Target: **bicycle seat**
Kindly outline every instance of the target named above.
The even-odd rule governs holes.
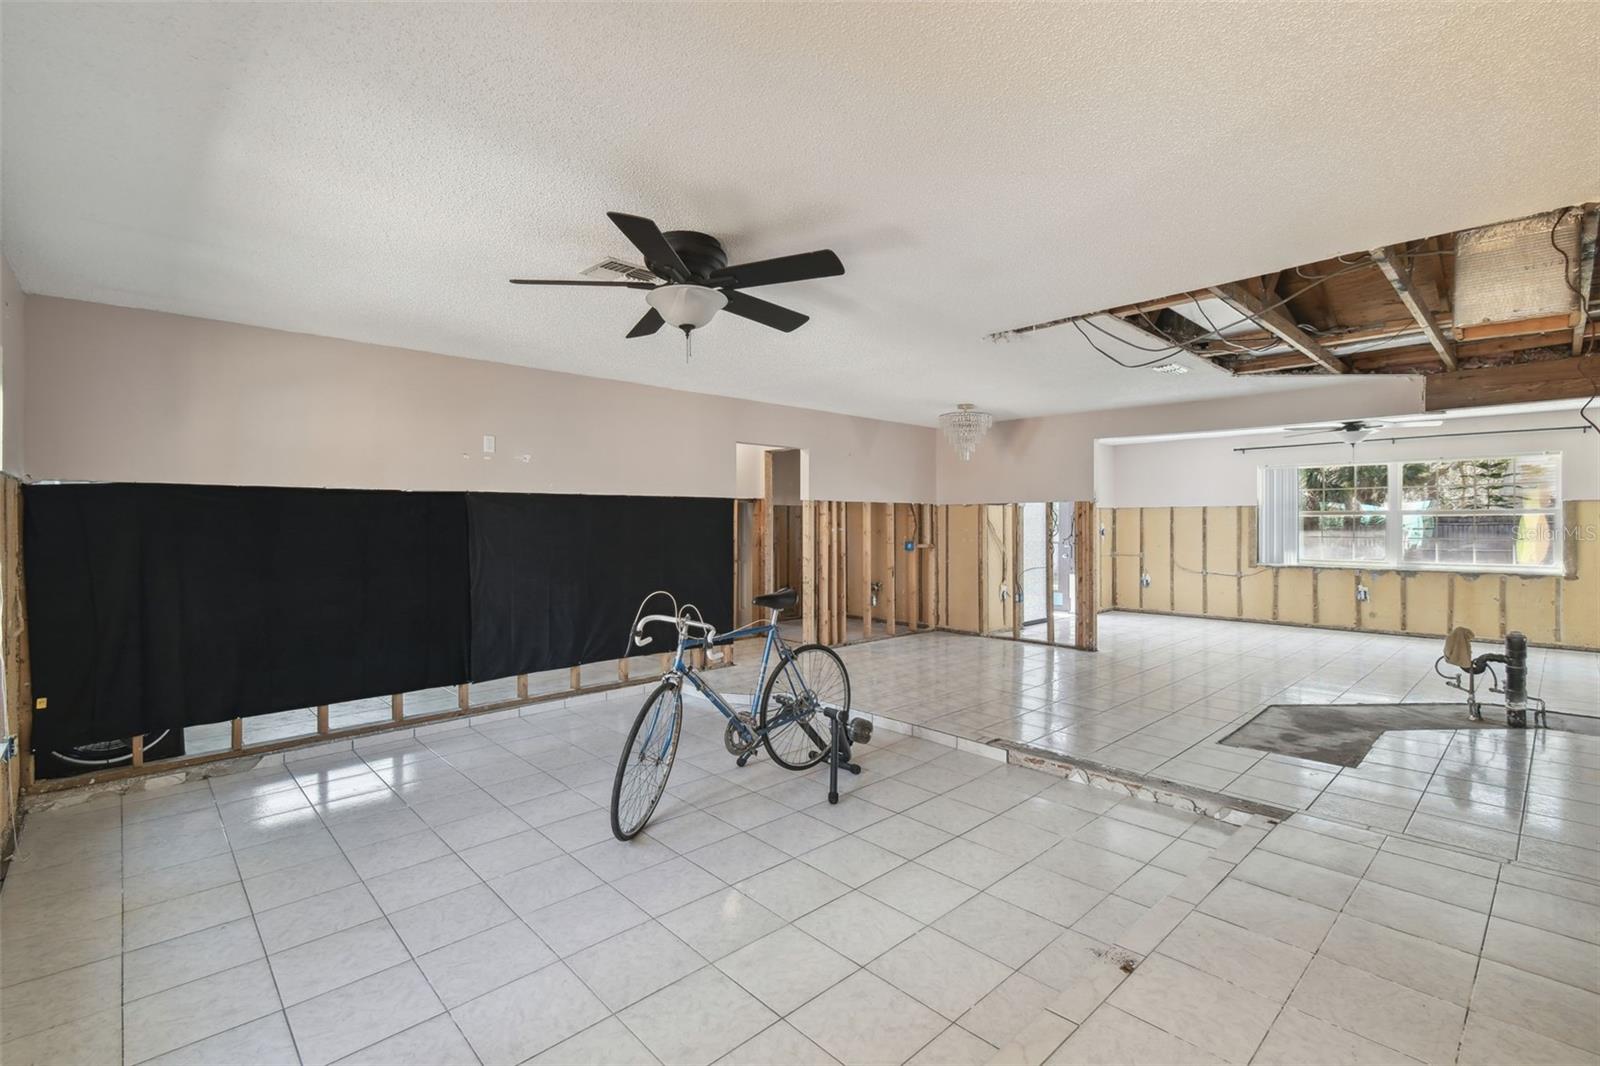
[[[798,602],[798,593],[793,589],[786,588],[770,593],[756,596],[753,601],[756,606],[769,609],[784,610],[792,607]]]

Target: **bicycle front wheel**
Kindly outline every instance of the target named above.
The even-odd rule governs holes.
[[[826,707],[848,712],[850,699],[849,679],[843,662],[832,649],[820,644],[801,645],[770,675],[763,690],[759,722],[763,743],[772,759],[780,765],[791,770],[803,770],[815,765],[827,755],[831,745],[831,724],[821,710]]]
[[[612,796],[610,815],[613,834],[620,841],[629,841],[645,827],[664,793],[681,735],[682,713],[681,694],[676,686],[662,682],[648,697],[634,722],[618,765]]]

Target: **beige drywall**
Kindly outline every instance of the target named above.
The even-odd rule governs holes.
[[[1204,509],[1192,507],[1172,508],[1173,611],[1189,614],[1205,614],[1205,546]]]
[[[1321,435],[1308,438],[1322,443],[1289,447],[1281,433],[1246,434],[1100,446],[1104,454],[1095,483],[1096,499],[1105,507],[1253,505],[1258,502],[1258,474],[1261,467],[1325,463],[1408,461],[1556,452],[1562,453],[1562,496],[1571,499],[1600,499],[1600,441],[1595,433],[1575,430],[1584,424],[1573,409],[1451,417],[1439,426],[1384,430],[1354,449]],[[1257,421],[1279,419],[1275,409],[1254,411]],[[1395,443],[1382,440],[1390,435],[1416,438]]]
[[[942,556],[948,571],[946,578],[948,592],[944,599],[947,627],[964,632],[976,632],[979,625],[979,600],[980,590],[978,564],[982,508],[975,506],[952,506],[947,509],[947,547]]]
[[[8,263],[0,256],[0,298],[3,302],[3,330],[0,334],[0,402],[0,452],[0,468],[17,476],[24,472],[23,444],[25,371],[25,320],[28,298],[20,288]]]
[[[1096,440],[1145,434],[1231,430],[1271,422],[1293,423],[1422,412],[1421,378],[1397,375],[1360,375],[1341,380],[1308,381],[1307,388],[1265,395],[1249,394],[1225,399],[1091,412],[997,422],[969,461],[963,463],[943,440],[937,443],[938,500],[949,503],[992,503],[1043,500],[1101,499],[1098,484],[1104,481],[1111,450]],[[1152,506],[1184,502],[1176,499],[1143,501]],[[1251,500],[1206,502],[1255,502]]]
[[[1116,530],[1116,607],[1124,609],[1255,620],[1440,637],[1457,626],[1468,626],[1479,639],[1494,642],[1510,628],[1524,632],[1533,643],[1600,650],[1600,500],[1568,501],[1565,520],[1567,575],[1531,576],[1342,568],[1263,567],[1254,562],[1255,507],[1118,508],[1102,512],[1107,526]],[[1134,573],[1152,573],[1152,585],[1141,598]],[[1170,567],[1173,574],[1170,599],[1155,579]]]
[[[1112,512],[1113,562],[1109,577],[1113,586],[1113,600],[1116,605],[1138,607],[1141,602],[1141,584],[1142,534],[1139,510],[1135,509]]]
[[[25,434],[28,473],[39,479],[160,481],[194,483],[728,496],[737,493],[736,443],[767,440],[807,451],[801,476],[812,499],[934,499],[936,437],[931,429],[153,312],[30,295],[26,323]],[[482,435],[497,437],[494,457],[482,458]]]
[[[1172,541],[1172,517],[1170,508],[1144,508],[1142,539],[1144,572],[1148,575],[1149,586],[1143,590],[1141,605],[1154,609],[1171,609],[1173,592]]]

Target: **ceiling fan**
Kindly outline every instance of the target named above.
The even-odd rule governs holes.
[[[627,288],[645,290],[650,308],[625,336],[629,339],[653,334],[667,323],[683,331],[689,352],[691,332],[706,325],[719,309],[784,332],[791,332],[808,321],[808,316],[743,292],[753,287],[842,275],[845,269],[836,254],[828,249],[729,266],[721,242],[707,234],[686,230],[662,231],[653,220],[614,211],[606,214],[643,256],[646,270],[661,282],[636,281],[511,279],[512,284]]]
[[[1345,442],[1355,444],[1363,441],[1383,428],[1394,426],[1415,427],[1436,427],[1444,424],[1442,419],[1396,422],[1380,420],[1350,420],[1342,422],[1316,425],[1285,427],[1285,436],[1326,435],[1336,435]]]

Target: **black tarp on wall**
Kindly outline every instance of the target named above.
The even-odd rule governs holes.
[[[695,603],[710,623],[725,631],[732,617],[732,506],[727,499],[602,496],[472,494],[468,496],[472,584],[472,681],[481,681],[584,663],[617,659],[629,654],[671,650],[672,631],[652,634],[657,642],[644,650],[627,647],[628,627],[643,597],[657,588],[670,590],[681,603]],[[671,613],[668,602],[660,598],[647,609],[652,613]]]
[[[34,694],[48,703],[34,715],[34,747],[42,750],[266,713],[618,658],[639,598],[658,587],[697,603],[720,628],[729,620],[732,593],[731,506],[727,500],[557,495],[430,493],[126,484],[25,486],[24,551]]]
[[[34,747],[47,749],[393,692],[459,683],[469,665],[466,504],[462,494],[124,484],[30,485],[24,491],[24,550],[34,693],[49,703],[34,715]]]

